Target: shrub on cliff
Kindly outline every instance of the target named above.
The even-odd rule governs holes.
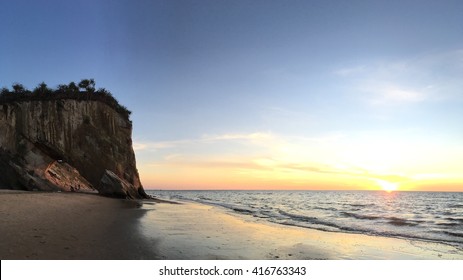
[[[24,86],[22,84],[18,83],[14,83],[12,86],[13,90],[14,93],[21,94],[26,94],[31,92],[27,90],[26,90]]]
[[[95,83],[94,79],[83,79],[77,84],[71,81],[68,85],[64,84],[59,85],[54,89],[49,88],[44,82],[40,83],[33,91],[26,89],[22,84],[16,83],[12,85],[12,91],[5,87],[0,90],[0,104],[8,103],[12,102],[31,101],[67,99],[86,101],[90,100],[103,102],[121,114],[128,118],[132,112],[122,105],[121,106],[108,89],[102,88],[95,90]]]
[[[83,91],[91,93],[95,92],[95,83],[94,79],[84,79],[80,81],[78,85]]]
[[[48,87],[45,82],[41,82],[32,92],[32,94],[38,95],[43,94],[49,94],[53,92],[53,90],[49,88]]]

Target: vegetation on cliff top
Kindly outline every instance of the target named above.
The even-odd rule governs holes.
[[[65,99],[69,99],[82,101],[86,101],[90,100],[103,102],[121,114],[128,118],[131,113],[125,106],[119,104],[119,103],[110,92],[104,88],[95,89],[95,83],[94,79],[83,79],[77,85],[74,81],[67,84],[61,84],[54,88],[50,88],[43,82],[31,91],[25,88],[22,84],[16,83],[12,85],[12,90],[5,87],[0,90],[0,104],[25,101],[43,101]]]

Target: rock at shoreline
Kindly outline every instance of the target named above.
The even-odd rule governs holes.
[[[50,182],[57,186],[59,186],[60,190],[66,191],[77,192],[95,192],[95,190],[89,182],[83,177],[80,174],[75,168],[66,163],[58,161],[51,163],[45,171],[45,178]]]
[[[139,197],[138,193],[132,185],[126,181],[120,178],[112,172],[108,170],[106,170],[100,182],[98,190],[100,194],[109,196],[125,198],[131,198],[131,199]]]

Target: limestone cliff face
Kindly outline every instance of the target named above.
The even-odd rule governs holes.
[[[132,127],[131,121],[106,104],[98,101],[87,100],[58,99],[45,101],[25,101],[0,104],[0,187],[23,189],[87,191],[94,189],[98,190],[101,194],[139,198],[146,197],[138,175],[131,139]],[[112,173],[123,182],[125,195],[118,190],[113,191],[106,185],[100,188],[102,179],[108,171]]]

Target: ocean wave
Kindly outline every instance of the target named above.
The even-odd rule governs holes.
[[[303,224],[292,221],[281,221],[277,222],[274,222],[283,225],[296,227],[300,228],[313,229],[322,231],[327,232],[342,232],[344,231],[340,229],[335,227],[325,226],[321,224]]]
[[[342,211],[344,212],[340,212],[343,216],[357,218],[355,219],[368,220],[375,220],[380,219],[382,218],[378,216],[368,215],[364,215],[348,212]]]
[[[362,204],[358,204],[355,203],[351,204],[346,204],[353,207],[357,207],[362,208],[375,206],[376,205],[372,203]]]
[[[248,209],[236,208],[231,208],[233,211],[241,213],[252,214],[256,212],[253,211]]]
[[[461,224],[463,224],[463,218],[453,218],[449,217],[444,219],[450,221],[455,221]]]
[[[323,211],[327,210],[329,211],[333,211],[335,212],[339,210],[340,209],[337,209],[333,207],[322,207],[316,206],[314,207],[313,208],[313,209],[318,210],[325,210]]]
[[[463,208],[463,204],[451,204],[447,206],[450,208]]]
[[[451,222],[449,223],[437,223],[435,224],[439,226],[452,227],[457,226],[461,226],[460,223]]]
[[[463,233],[455,232],[447,231],[443,231],[443,233],[444,233],[451,236],[458,237],[463,237]]]
[[[416,226],[417,224],[417,223],[404,219],[396,217],[388,217],[387,219],[389,224],[391,224],[395,226]]]
[[[322,225],[334,228],[341,229],[342,229],[342,226],[338,225],[338,224],[319,219],[315,217],[311,217],[303,215],[291,213],[286,212],[282,210],[279,210],[279,213],[290,218],[290,219],[301,222],[306,222],[306,223]]]

